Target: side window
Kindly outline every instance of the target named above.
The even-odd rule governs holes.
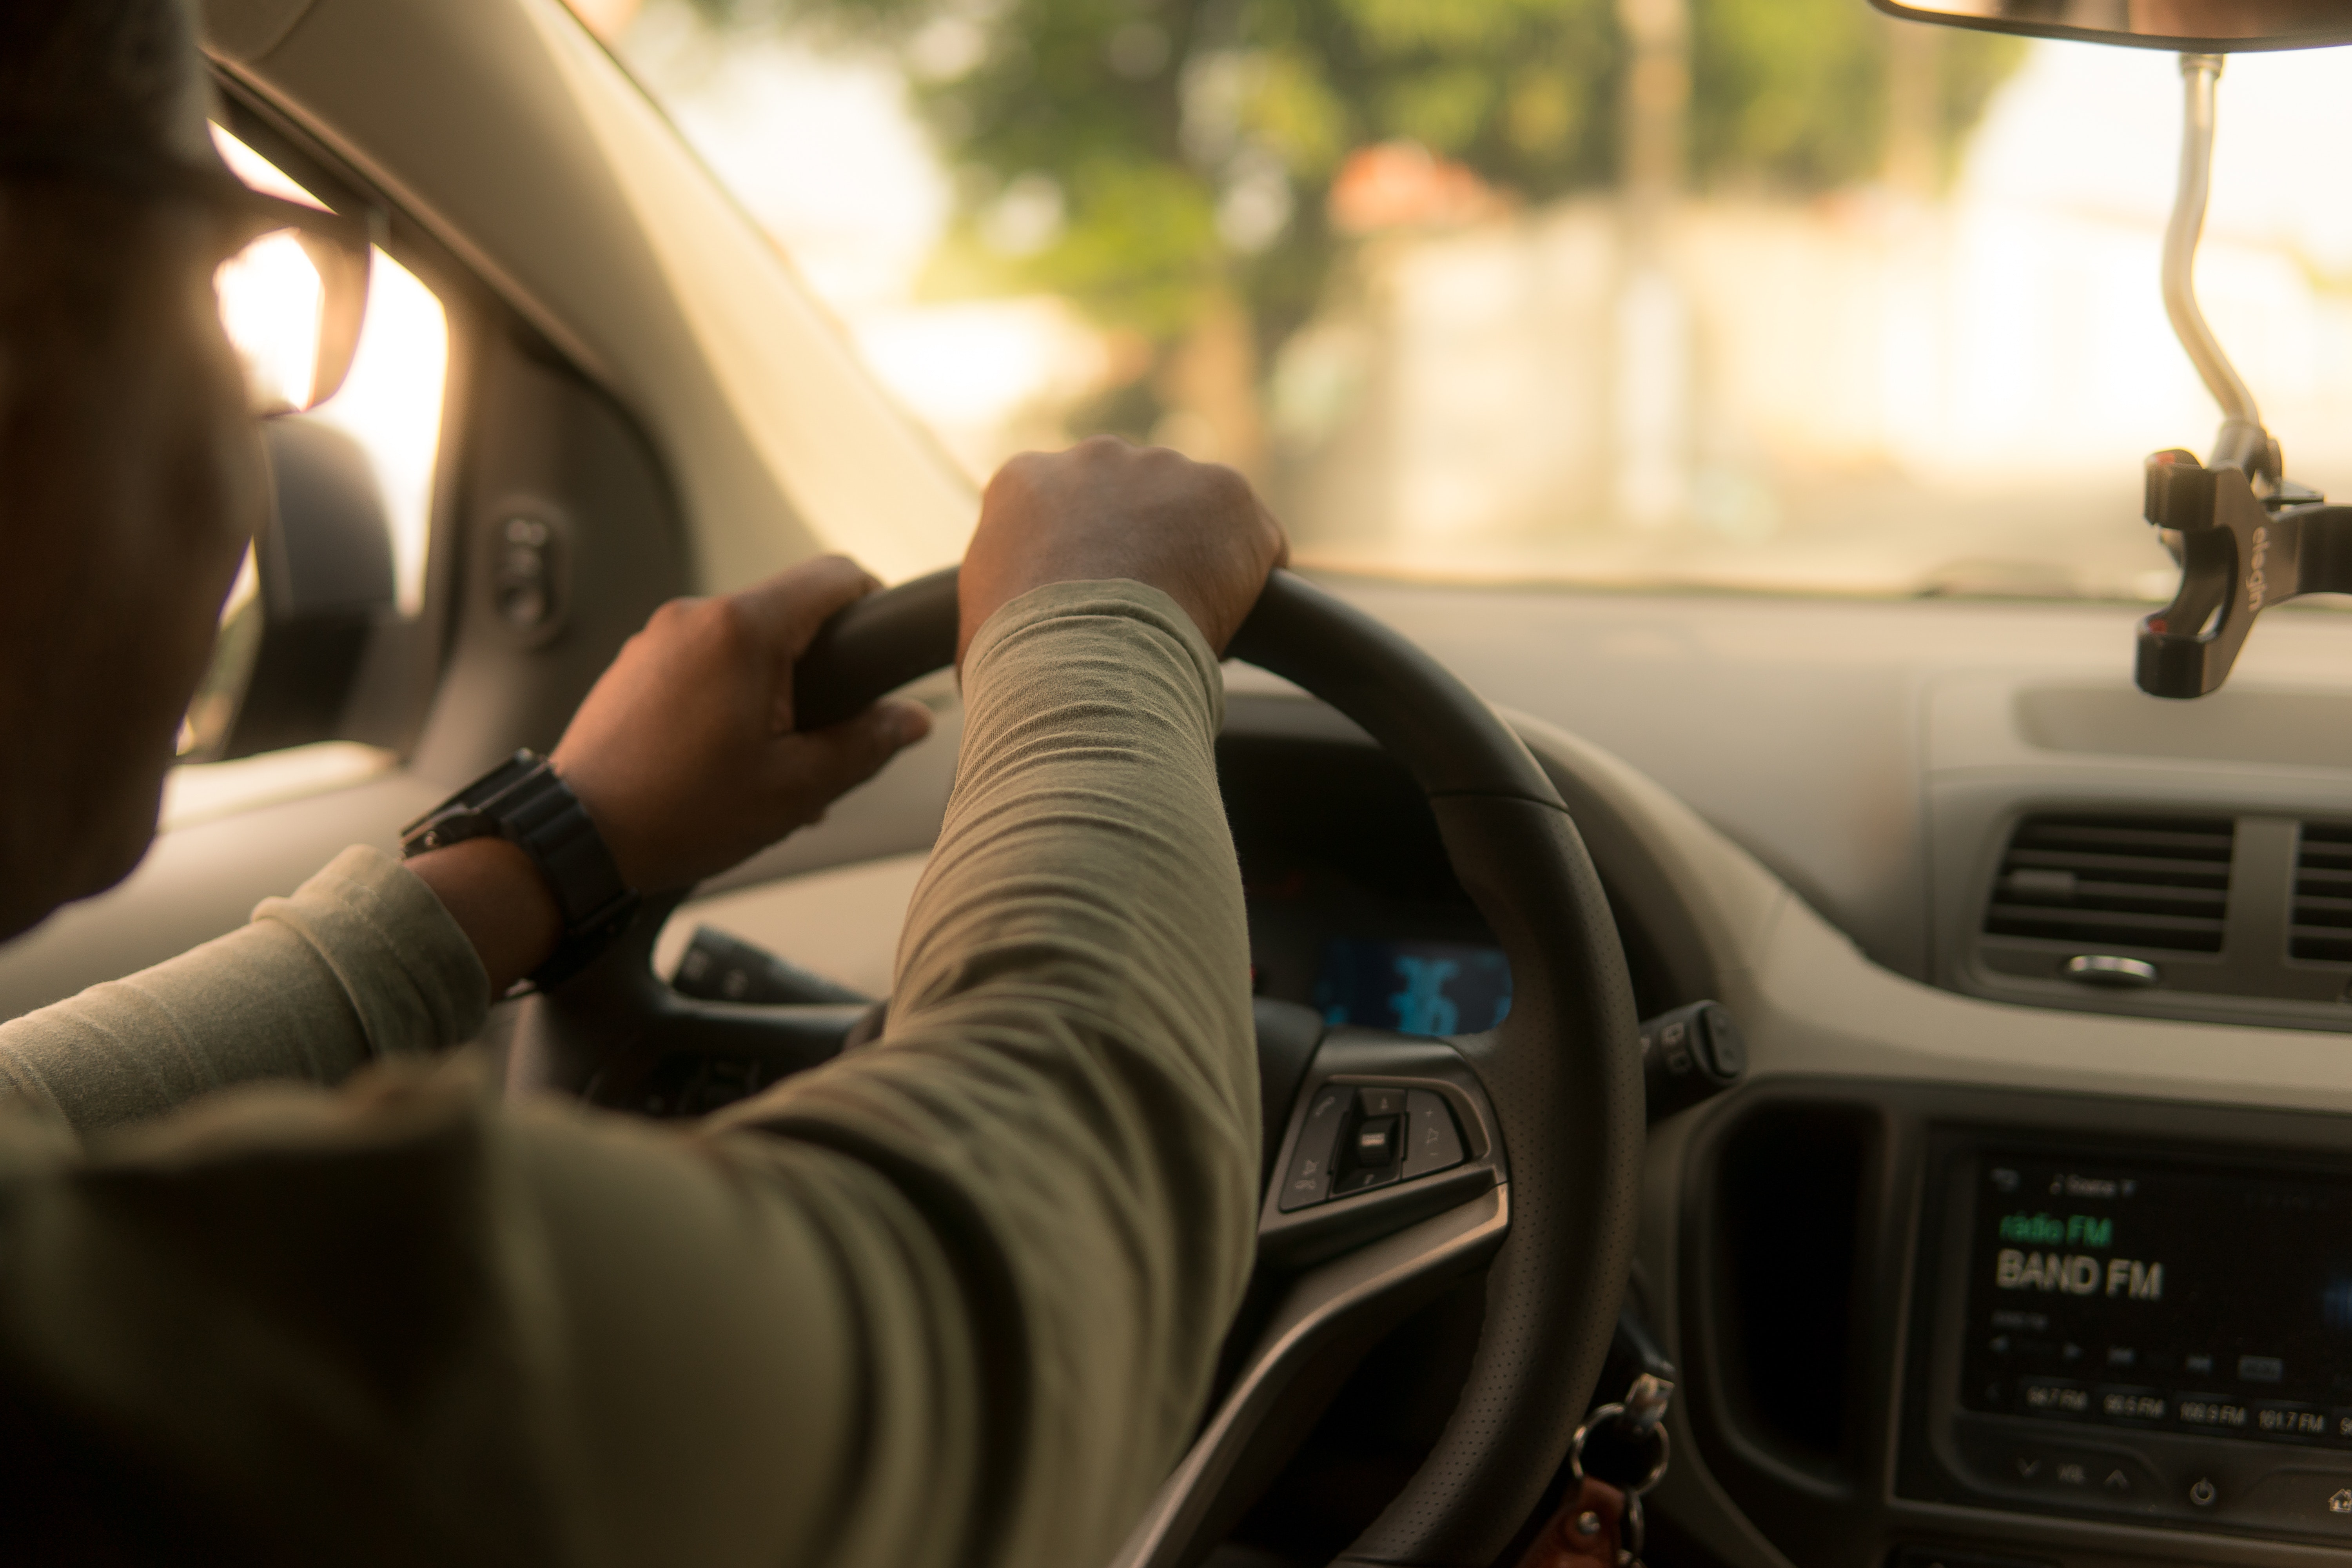
[[[163,825],[168,828],[276,798],[355,781],[393,764],[362,710],[395,652],[411,642],[423,605],[450,339],[446,310],[431,290],[380,247],[372,251],[367,307],[355,359],[339,392],[310,413],[266,422],[275,500],[225,605],[213,663],[192,702],[181,732],[181,763],[167,784]],[[300,242],[291,231],[263,237],[223,267],[215,280],[225,330],[262,385],[278,387],[289,404],[305,402],[320,324],[321,279]],[[311,205],[326,205],[245,142],[215,125],[215,139],[233,172],[254,188]]]

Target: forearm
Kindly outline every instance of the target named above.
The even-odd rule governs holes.
[[[1008,605],[974,643],[965,671],[967,724],[956,789],[938,847],[908,914],[887,1032],[877,1046],[793,1084],[736,1117],[835,1149],[884,1173],[922,1214],[955,1268],[966,1310],[936,1302],[930,1333],[953,1333],[988,1373],[970,1441],[992,1464],[980,1493],[1004,1510],[999,1539],[1007,1561],[1081,1562],[1111,1550],[1181,1448],[1250,1265],[1257,1143],[1245,920],[1213,763],[1221,690],[1213,656],[1181,611],[1158,592],[1117,583],[1061,584]]]
[[[75,1242],[10,1252],[38,1318],[0,1319],[0,1382],[18,1373],[59,1412],[93,1410],[202,1482],[207,1504],[257,1538],[315,1545],[348,1525],[320,1502],[357,1478],[387,1521],[510,1545],[593,1542],[613,1561],[755,1561],[846,1568],[1091,1568],[1109,1556],[1182,1448],[1251,1262],[1258,1143],[1243,908],[1213,773],[1219,679],[1209,651],[1164,596],[1118,583],[1047,590],[992,620],[968,664],[966,748],[944,832],[909,915],[889,1030],[880,1042],[687,1131],[547,1104],[501,1108],[475,1061],[374,1075],[341,1095],[259,1086],[93,1144],[92,1162],[11,1143],[0,1111],[0,1173],[40,1200],[6,1203]],[[266,1390],[271,1420],[222,1420],[221,1390]],[[413,1011],[373,1027],[421,1039],[465,1024]],[[368,1027],[341,1036],[352,1060]],[[409,1556],[448,1554],[421,1536]]]
[[[0,1026],[0,1090],[48,1107],[82,1132],[162,1113],[213,1089],[257,1079],[292,1078],[333,1084],[373,1058],[446,1047],[478,1033],[488,1004],[488,982],[466,934],[425,885],[378,851],[347,850],[290,898],[265,900],[249,925],[163,963]]]
[[[547,960],[563,935],[563,918],[545,879],[526,850],[502,838],[487,837],[464,841],[406,859],[403,866],[428,888],[472,947],[485,973],[489,994],[501,995]]]

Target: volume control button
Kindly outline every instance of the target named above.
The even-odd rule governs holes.
[[[1292,1162],[1285,1176],[1278,1210],[1287,1212],[1323,1202],[1328,1195],[1336,1142],[1345,1117],[1349,1091],[1328,1086],[1316,1092],[1301,1127]]]

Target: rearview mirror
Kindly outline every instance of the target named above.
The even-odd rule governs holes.
[[[2304,48],[2352,43],[2352,0],[1871,0],[1879,10],[1904,19],[2028,35],[2198,53]]]

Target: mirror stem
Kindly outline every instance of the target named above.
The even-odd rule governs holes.
[[[2210,466],[2234,466],[2249,475],[2276,480],[2275,459],[2252,395],[2230,363],[2201,312],[2194,293],[2193,268],[2207,210],[2215,114],[2215,88],[2225,60],[2221,55],[2183,53],[2179,61],[2184,82],[2184,127],[2176,200],[2167,230],[2162,267],[2162,295],[2174,332],[2224,415]]]

